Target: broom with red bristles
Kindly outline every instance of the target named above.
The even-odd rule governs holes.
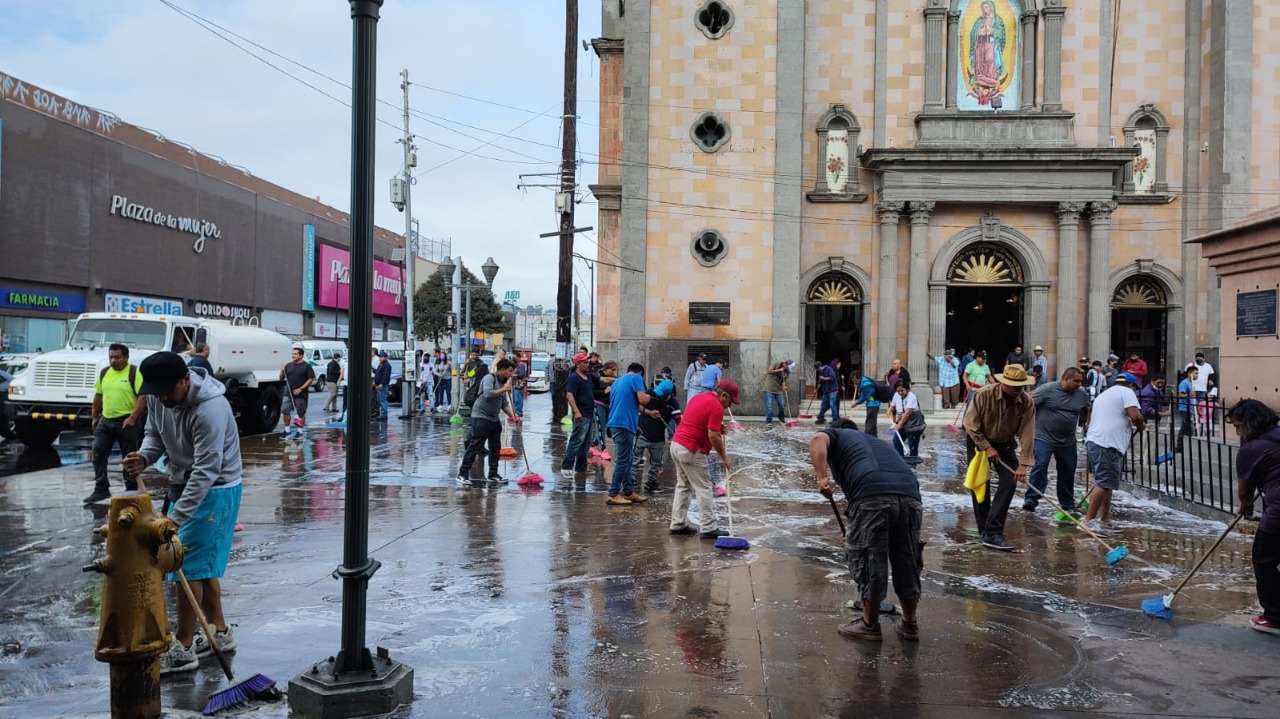
[[[515,426],[519,441],[520,447],[519,453],[523,460],[526,467],[526,474],[520,477],[517,481],[518,486],[540,485],[545,481],[543,476],[533,472],[528,461],[527,452],[524,445],[522,427],[523,427],[522,418],[517,416],[513,422]]]

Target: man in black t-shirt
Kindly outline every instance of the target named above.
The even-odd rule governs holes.
[[[901,455],[883,440],[859,432],[853,421],[845,419],[828,429],[815,433],[810,442],[810,459],[816,475],[819,491],[828,498],[832,498],[833,484],[828,478],[828,470],[846,496],[849,529],[844,548],[851,575],[858,587],[862,603],[862,616],[839,627],[839,633],[848,637],[880,642],[879,607],[887,594],[890,569],[895,592],[902,605],[902,620],[894,627],[901,638],[908,640],[919,639],[916,611],[921,592],[922,548],[920,537],[922,509],[918,479]]]
[[[291,427],[291,415],[295,412],[304,425],[310,388],[315,379],[315,373],[310,364],[303,359],[303,349],[298,345],[292,349],[290,362],[283,366],[279,378],[286,382],[286,391],[293,397],[286,396],[283,400],[281,410],[285,427],[285,434],[289,434]]]
[[[588,372],[589,358],[585,353],[580,353],[573,358],[575,369],[566,382],[566,396],[569,412],[573,420],[573,429],[561,465],[562,475],[572,480],[575,472],[585,472],[589,469],[588,462],[588,448],[591,443],[590,435],[594,417],[594,397],[593,386],[594,376]]]
[[[326,381],[329,389],[328,396],[324,409],[329,412],[337,412],[337,402],[339,394],[339,389],[343,376],[344,371],[341,362],[342,356],[342,352],[334,352],[326,368]]]

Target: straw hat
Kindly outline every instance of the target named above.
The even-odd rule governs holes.
[[[1029,386],[1035,384],[1035,380],[1027,375],[1025,367],[1019,364],[1010,364],[1005,367],[1003,372],[994,375],[995,379],[1003,384],[1011,386]]]

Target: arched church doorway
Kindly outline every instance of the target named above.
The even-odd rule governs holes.
[[[863,364],[863,336],[865,325],[865,302],[863,290],[854,279],[845,273],[832,271],[821,275],[811,282],[805,296],[806,337],[808,346],[814,349],[814,359],[825,364],[838,357],[842,360],[842,379],[847,379],[852,371],[861,369]],[[805,376],[812,376],[811,369]]]
[[[1025,277],[1022,263],[1006,246],[994,242],[976,242],[962,248],[953,259],[947,271],[946,324],[946,345],[961,354],[970,348],[986,352],[993,366],[1002,368],[1004,357],[1016,347],[1023,344],[1024,297]],[[1023,347],[1029,356],[1031,347]],[[944,348],[931,348],[935,353]]]
[[[1165,376],[1168,364],[1167,349],[1167,333],[1169,304],[1166,289],[1156,277],[1146,274],[1137,274],[1124,279],[1116,286],[1111,303],[1112,316],[1111,349],[1124,360],[1134,351],[1148,364],[1148,377]]]

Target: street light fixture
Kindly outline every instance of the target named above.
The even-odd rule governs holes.
[[[465,324],[466,330],[466,348],[468,355],[472,348],[471,293],[475,290],[484,290],[491,291],[493,282],[500,268],[494,261],[492,257],[488,257],[486,262],[480,267],[485,278],[486,284],[470,284],[462,281],[460,273],[458,275],[460,282],[456,283],[452,281],[458,269],[458,264],[451,258],[445,256],[439,264],[438,271],[442,273],[442,277],[447,288],[464,291],[466,295]],[[460,422],[460,388],[455,386],[454,396],[457,400],[454,416],[451,421],[455,419]]]

